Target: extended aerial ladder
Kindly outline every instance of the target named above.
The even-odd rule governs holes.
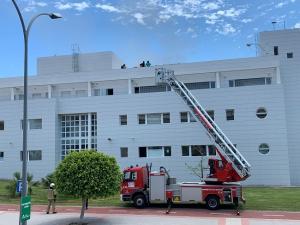
[[[216,149],[221,159],[222,160],[213,159],[209,159],[210,173],[208,177],[203,180],[207,183],[215,183],[232,182],[241,181],[247,179],[250,175],[250,165],[229,139],[222,131],[209,115],[206,111],[188,89],[185,84],[177,79],[174,74],[174,71],[163,68],[157,68],[155,72],[155,79],[157,84],[165,84],[169,85],[174,92],[179,95],[186,104],[194,117],[201,123],[214,144]],[[222,162],[220,165],[220,161]]]

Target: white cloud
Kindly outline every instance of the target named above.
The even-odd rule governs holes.
[[[48,5],[46,2],[40,1],[31,0],[27,2],[29,3],[28,4],[24,9],[24,11],[27,12],[35,11],[37,7],[44,7]]]
[[[253,20],[249,18],[248,19],[244,18],[246,19],[242,19],[241,22],[244,23],[249,23],[253,21]]]
[[[103,4],[96,4],[96,6],[94,7],[99,8],[105,11],[110,12],[116,12],[118,13],[122,11],[117,8],[111,5]]]
[[[238,31],[230,24],[228,23],[224,25],[221,29],[217,28],[216,31],[218,33],[223,35],[227,35],[236,33]]]
[[[87,1],[84,1],[75,3],[67,2],[55,2],[55,8],[59,9],[60,10],[74,9],[78,11],[82,11],[90,7],[89,3],[85,2]]]
[[[299,22],[295,24],[294,28],[300,28],[300,22]]]
[[[140,13],[136,13],[134,14],[133,15],[133,16],[139,24],[145,25],[144,18],[146,17],[142,14]]]
[[[219,1],[217,2],[207,2],[202,4],[202,8],[205,10],[215,10],[220,8],[223,3],[224,2]]]

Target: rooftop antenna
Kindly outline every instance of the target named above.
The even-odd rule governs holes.
[[[79,57],[80,49],[78,44],[73,44],[72,47],[72,66],[73,72],[79,72]]]

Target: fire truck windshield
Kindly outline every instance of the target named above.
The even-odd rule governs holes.
[[[128,172],[124,172],[123,180],[126,181],[132,181],[136,180],[136,172],[132,172],[126,171]]]

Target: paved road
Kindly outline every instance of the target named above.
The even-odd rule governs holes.
[[[243,211],[240,216],[236,216],[233,210],[224,210],[212,211],[196,208],[174,208],[169,215],[165,215],[165,208],[153,207],[140,210],[134,208],[108,207],[91,207],[86,212],[86,218],[85,222],[89,225],[142,225],[178,225],[235,225],[300,225],[300,212],[294,212]],[[58,214],[45,214],[45,206],[34,205],[32,208],[32,217],[28,225],[67,225],[78,222],[80,207],[63,206],[57,207]],[[19,215],[18,213],[18,205],[0,205],[0,225],[17,225]]]
[[[232,218],[220,217],[215,218],[211,217],[203,218],[196,217],[178,216],[163,215],[159,216],[155,215],[139,215],[101,214],[97,214],[87,213],[85,218],[84,223],[90,225],[160,225],[300,225],[300,220],[265,219]],[[79,221],[78,216],[79,218],[79,213],[67,213],[51,214],[47,215],[44,213],[38,212],[34,212],[28,222],[28,225],[74,225]],[[0,211],[0,225],[18,225],[18,212]]]

